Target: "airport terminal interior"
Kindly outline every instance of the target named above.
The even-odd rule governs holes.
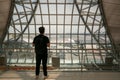
[[[120,23],[120,0],[0,0],[0,80],[35,80],[35,71],[36,57],[35,53],[34,46],[32,46],[33,40],[35,36],[39,35],[39,30],[38,32],[39,27],[44,26],[45,28],[45,34],[50,40],[50,46],[48,49],[48,59],[47,63],[48,67],[47,69],[49,74],[48,78],[45,80],[120,80]],[[43,72],[44,71],[40,71],[40,75],[38,80],[43,80]],[[42,70],[42,66],[40,66],[41,70]]]

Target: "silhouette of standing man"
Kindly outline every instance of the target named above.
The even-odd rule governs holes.
[[[33,42],[33,46],[35,46],[36,60],[36,71],[35,69],[36,79],[40,78],[39,77],[40,71],[40,66],[42,61],[43,70],[44,78],[47,78],[48,74],[47,73],[47,60],[48,54],[47,47],[50,47],[50,42],[48,37],[44,35],[45,29],[44,27],[39,27],[39,30],[40,34],[34,38]]]

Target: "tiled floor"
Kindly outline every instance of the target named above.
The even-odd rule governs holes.
[[[120,80],[120,72],[86,72],[72,71],[49,71],[48,74],[49,72],[49,77],[45,80]],[[9,71],[0,72],[0,80],[35,80],[35,78],[34,71],[17,71],[7,70]],[[42,76],[42,72],[41,71],[40,78],[37,80],[43,80]]]

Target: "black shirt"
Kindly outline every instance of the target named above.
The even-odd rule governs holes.
[[[41,35],[41,34],[37,36],[36,36],[33,41],[33,43],[35,46],[35,50],[36,54],[44,54],[42,53],[47,54],[47,43],[49,43],[50,42],[47,36]]]

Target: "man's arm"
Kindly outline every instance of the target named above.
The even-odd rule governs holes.
[[[47,47],[50,47],[50,41],[48,37],[47,38]]]
[[[50,43],[47,43],[47,47],[50,47]]]
[[[35,40],[36,36],[33,40],[32,45],[34,48],[35,44]]]
[[[32,44],[33,48],[35,45],[33,42]]]

